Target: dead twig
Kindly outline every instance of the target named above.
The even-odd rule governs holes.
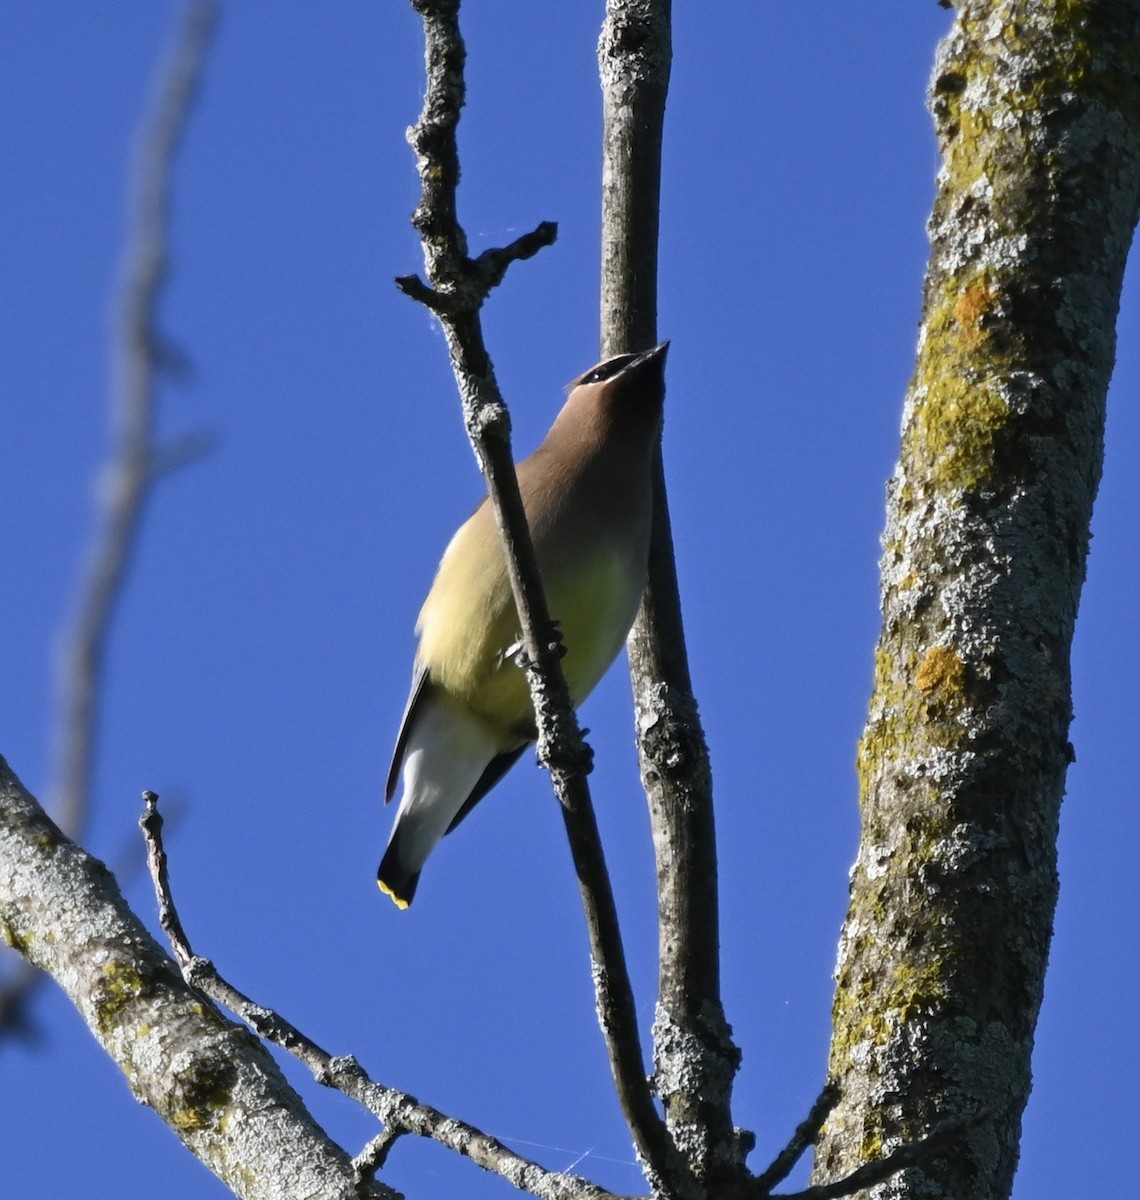
[[[372,1139],[353,1163],[361,1186],[370,1182],[375,1171],[382,1165],[393,1142],[405,1133],[431,1138],[543,1200],[625,1200],[579,1176],[550,1171],[510,1150],[502,1143],[473,1126],[425,1105],[406,1093],[373,1081],[354,1056],[333,1056],[272,1009],[255,1002],[223,978],[211,961],[194,953],[177,912],[172,893],[156,792],[144,791],[145,811],[140,823],[147,849],[147,858],[158,905],[160,922],[187,985],[202,996],[232,1012],[260,1037],[286,1051],[309,1068],[317,1082],[341,1092],[375,1115],[384,1125],[383,1132]]]
[[[904,1169],[926,1163],[932,1155],[969,1129],[987,1119],[991,1115],[983,1110],[968,1121],[956,1120],[948,1121],[937,1126],[924,1138],[900,1146],[882,1159],[864,1164],[844,1177],[829,1183],[815,1185],[795,1193],[776,1194],[763,1192],[755,1193],[759,1200],[837,1200],[882,1183]]]
[[[822,1090],[804,1121],[797,1127],[787,1145],[776,1157],[767,1169],[755,1177],[754,1186],[763,1195],[768,1193],[790,1173],[807,1149],[814,1144],[824,1123],[838,1101],[840,1094],[838,1086],[829,1080]]]

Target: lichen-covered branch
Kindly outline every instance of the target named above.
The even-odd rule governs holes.
[[[188,435],[168,445],[155,443],[155,384],[164,361],[172,356],[157,333],[157,306],[168,274],[170,174],[192,109],[216,17],[214,0],[191,0],[164,63],[157,72],[152,110],[140,125],[133,174],[132,205],[114,326],[114,367],[110,401],[113,423],[113,447],[98,482],[99,522],[77,590],[75,611],[60,641],[58,673],[59,718],[54,735],[52,804],[62,828],[73,838],[82,837],[88,811],[103,678],[103,650],[132,557],[143,512],[157,477],[206,451],[213,442],[203,433]],[[22,1008],[38,976],[26,966],[0,987],[0,1029],[23,1019]]]
[[[900,459],[889,489],[882,573],[883,620],[869,717],[858,754],[863,832],[839,954],[830,1072],[843,1094],[822,1135],[814,1169],[817,1183],[835,1178],[943,1121],[990,1110],[956,1149],[893,1180],[891,1196],[1004,1200],[1012,1184],[1057,889],[1055,840],[1070,744],[1070,651],[1101,464],[1105,403],[1122,275],[1140,204],[1140,6],[1135,0],[966,0],[938,53],[929,96],[942,156],[916,369],[907,395]]]
[[[169,1126],[186,1146],[242,1200],[271,1200],[287,1196],[390,1200],[391,1192],[376,1185],[358,1191],[350,1157],[317,1125],[264,1048],[185,984],[176,967],[125,904],[111,872],[63,835],[0,757],[0,937],[55,980],[73,1002],[98,1042],[122,1070],[133,1093]]]
[[[61,985],[105,1050],[122,1069],[134,1094],[158,1114],[198,1158],[244,1200],[310,1195],[335,1200],[392,1200],[393,1190],[368,1178],[387,1146],[369,1146],[373,1154],[354,1161],[322,1131],[258,1041],[222,1017],[211,1001],[227,1006],[257,1033],[307,1064],[318,1081],[354,1099],[384,1122],[387,1144],[404,1133],[431,1138],[542,1200],[624,1200],[580,1177],[544,1169],[478,1129],[371,1079],[353,1056],[332,1056],[273,1011],[255,1003],[226,982],[209,961],[195,955],[176,915],[167,875],[156,796],[148,792],[144,827],[163,920],[186,980],[126,905],[111,873],[61,832],[0,758],[0,938]]]
[[[479,311],[488,291],[499,282],[511,260],[528,256],[554,238],[555,227],[547,222],[508,248],[490,251],[471,261],[456,211],[455,191],[460,173],[455,131],[464,101],[465,50],[458,26],[459,0],[411,0],[424,25],[427,84],[421,117],[409,132],[423,191],[413,219],[423,245],[428,284],[409,276],[396,283],[435,312],[443,328],[462,401],[465,424],[483,475],[506,551],[509,576],[522,631],[523,661],[535,708],[539,759],[548,769],[562,809],[587,920],[598,1012],[619,1100],[639,1154],[656,1186],[679,1188],[678,1163],[664,1125],[654,1105],[641,1054],[634,1003],[613,897],[586,779],[590,763],[560,664],[561,644],[550,617],[518,487],[509,443],[509,420],[483,340]]]
[[[956,1147],[965,1135],[987,1115],[983,1110],[971,1119],[946,1121],[936,1126],[921,1140],[898,1145],[882,1158],[866,1162],[845,1175],[826,1183],[818,1183],[798,1192],[778,1194],[759,1193],[768,1200],[839,1200],[898,1177],[907,1168],[929,1168],[938,1152]],[[890,1195],[900,1194],[896,1183]],[[943,1195],[940,1191],[928,1195]]]
[[[642,776],[649,804],[656,856],[659,905],[659,991],[654,1028],[655,1087],[664,1102],[669,1128],[697,1176],[711,1181],[723,1173],[736,1177],[752,1138],[733,1129],[730,1107],[731,1087],[740,1060],[721,1006],[717,869],[709,758],[689,675],[661,451],[655,461],[655,509],[647,589],[628,643]],[[603,355],[637,350],[657,343],[657,262],[662,137],[671,58],[670,0],[609,0],[598,52],[604,107],[603,207],[601,315]]]

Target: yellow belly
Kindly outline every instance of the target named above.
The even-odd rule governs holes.
[[[519,627],[501,553],[484,555],[477,564],[458,534],[444,557],[432,589],[422,609],[417,627],[420,634],[419,661],[428,668],[432,681],[469,706],[508,740],[533,729],[533,712],[524,674],[505,654],[519,639]],[[599,545],[569,564],[543,564],[550,615],[559,622],[566,650],[563,666],[575,706],[585,699],[621,649],[639,602],[643,583],[640,570],[611,546]]]

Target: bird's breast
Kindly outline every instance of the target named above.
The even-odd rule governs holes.
[[[443,560],[437,578],[420,615],[420,659],[434,680],[503,734],[532,734],[534,717],[524,674],[506,654],[520,636],[502,552],[496,541],[477,562],[468,558],[465,545],[453,542]],[[647,547],[600,533],[575,546],[573,553],[553,552],[540,541],[536,547],[552,619],[558,621],[566,651],[562,664],[575,706],[591,692],[620,651],[637,610],[645,580]]]

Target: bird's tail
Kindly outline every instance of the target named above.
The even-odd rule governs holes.
[[[420,874],[419,868],[412,870],[400,863],[399,838],[393,838],[386,850],[379,866],[377,878],[379,887],[382,893],[390,897],[400,909],[406,909],[414,897]]]
[[[441,692],[435,691],[423,695],[405,739],[402,763],[403,794],[398,807],[391,836],[378,871],[379,888],[401,908],[407,908],[414,896],[421,871],[432,850],[457,819],[501,748],[500,740],[482,720]]]

